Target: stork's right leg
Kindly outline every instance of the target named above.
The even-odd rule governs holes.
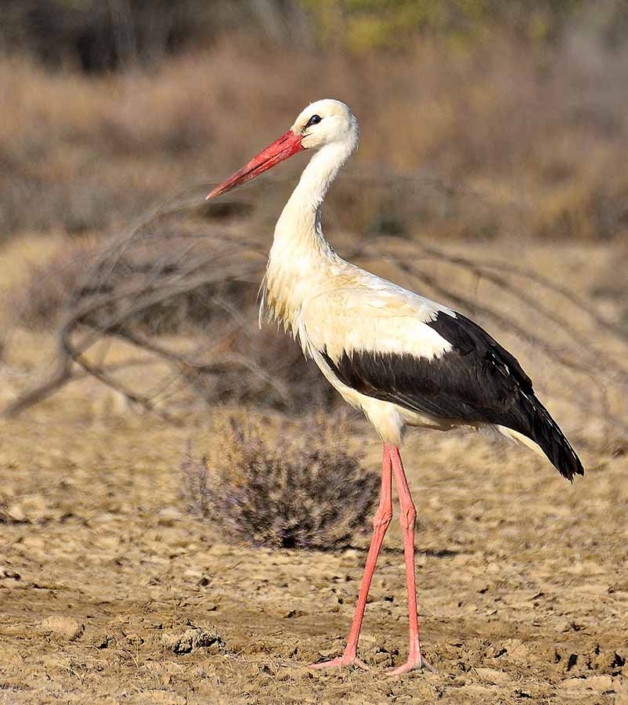
[[[416,509],[410,491],[398,447],[390,447],[390,455],[400,501],[400,521],[404,536],[404,555],[406,567],[407,595],[409,619],[409,652],[408,659],[405,664],[389,671],[388,675],[400,675],[415,669],[423,669],[434,670],[423,658],[420,645],[415,574],[415,554],[414,537],[416,517]]]
[[[391,452],[388,445],[384,443],[382,467],[382,482],[380,496],[380,503],[373,522],[374,529],[351,628],[346,647],[342,656],[332,660],[311,665],[312,668],[320,669],[341,666],[355,665],[364,669],[368,669],[365,663],[357,657],[357,646],[368,595],[378,556],[382,546],[385,534],[392,518],[392,467]]]

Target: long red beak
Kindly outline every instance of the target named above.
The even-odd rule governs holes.
[[[207,200],[212,199],[229,191],[255,178],[264,172],[304,149],[301,143],[302,135],[296,134],[290,130],[270,145],[250,161],[242,168],[208,194]]]

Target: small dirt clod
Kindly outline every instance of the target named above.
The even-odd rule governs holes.
[[[85,629],[84,625],[74,618],[61,616],[51,616],[40,622],[40,629],[49,635],[69,641],[74,641],[80,638],[83,634]]]
[[[207,648],[212,647],[216,650],[224,649],[225,643],[219,635],[212,631],[206,630],[200,627],[191,627],[181,633],[177,633],[163,634],[162,641],[163,645],[178,655],[190,653],[200,648]]]

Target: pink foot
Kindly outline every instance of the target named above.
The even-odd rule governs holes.
[[[355,666],[365,670],[369,670],[369,667],[360,659],[354,655],[344,655],[328,661],[311,664],[308,666],[311,668],[320,670],[330,668]]]
[[[435,672],[435,669],[424,659],[420,653],[414,657],[410,657],[406,663],[394,669],[390,669],[386,672],[388,676],[393,676],[405,674],[415,670],[427,670],[431,672]]]

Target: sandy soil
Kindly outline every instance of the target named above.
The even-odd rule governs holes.
[[[419,599],[425,655],[438,671],[388,679],[385,668],[404,661],[407,643],[404,571],[399,527],[393,523],[375,578],[359,649],[371,671],[312,672],[307,663],[341,653],[365,559],[366,540],[339,553],[258,550],[225,545],[204,523],[188,515],[181,500],[179,462],[189,437],[201,448],[207,428],[197,423],[181,429],[119,409],[95,386],[84,383],[47,402],[20,420],[0,423],[0,703],[268,703],[547,703],[628,704],[628,457],[620,448],[584,447],[582,455],[589,473],[572,487],[545,462],[524,449],[493,445],[483,437],[420,433],[406,445],[405,459],[419,514],[417,545]],[[377,468],[380,450],[368,426],[356,421],[354,434],[369,439],[366,461]],[[3,370],[2,391],[22,385],[18,363]],[[25,349],[23,371],[33,366]]]

